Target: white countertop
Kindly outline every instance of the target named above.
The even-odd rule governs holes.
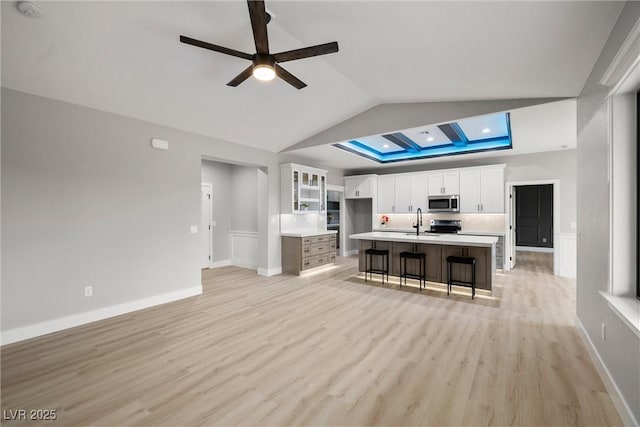
[[[366,233],[353,234],[349,236],[350,239],[361,240],[394,241],[399,242],[418,243],[428,243],[450,245],[465,246],[491,247],[497,243],[499,237],[491,236],[465,235],[457,234],[426,234],[418,236],[414,234],[409,235],[405,232],[374,231]]]
[[[458,231],[457,235],[458,234],[467,235],[490,236],[505,236],[505,231],[490,231],[468,230]],[[380,228],[374,228],[373,231],[376,232],[392,232],[415,233],[415,229],[401,228],[396,228],[382,227]],[[421,229],[424,230],[424,227]]]
[[[456,234],[470,235],[487,236],[500,236],[504,237],[506,232],[502,231],[483,231],[463,230],[465,231],[460,231]]]
[[[286,237],[306,237],[322,235],[326,235],[337,234],[337,230],[300,230],[302,231],[293,232],[281,233],[281,236]]]

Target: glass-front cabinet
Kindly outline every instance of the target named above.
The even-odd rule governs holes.
[[[323,170],[291,163],[281,165],[281,213],[318,213],[326,211],[326,176],[327,172]]]

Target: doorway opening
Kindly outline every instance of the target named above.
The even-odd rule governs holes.
[[[327,230],[333,230],[337,231],[336,240],[336,256],[344,256],[344,244],[343,239],[345,233],[340,231],[344,231],[344,219],[342,213],[345,204],[344,195],[344,187],[342,186],[328,184],[326,195],[327,200],[326,207],[327,207],[326,222],[326,226]]]
[[[508,269],[513,269],[517,265],[518,253],[533,252],[547,255],[526,258],[527,262],[543,258],[552,262],[553,274],[559,275],[559,252],[556,247],[560,215],[559,210],[560,204],[559,197],[560,191],[558,179],[550,180],[506,182],[506,205],[507,209],[506,222],[506,249]]]
[[[260,209],[264,209],[262,193],[267,193],[267,180],[263,178],[264,172],[257,166],[235,164],[202,158],[201,163],[202,212],[201,219],[201,268],[215,268],[227,266],[234,266],[257,270],[260,263]]]

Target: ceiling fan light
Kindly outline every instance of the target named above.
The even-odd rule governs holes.
[[[253,71],[253,76],[257,79],[261,81],[270,81],[274,79],[276,75],[275,68],[268,64],[259,64],[254,66]]]

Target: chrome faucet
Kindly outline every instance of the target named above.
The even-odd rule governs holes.
[[[420,225],[421,227],[423,223],[422,220],[422,213],[421,208],[418,208],[417,211],[417,217],[416,224],[412,226],[414,227],[412,228],[416,228],[416,235],[419,236],[420,230]]]

